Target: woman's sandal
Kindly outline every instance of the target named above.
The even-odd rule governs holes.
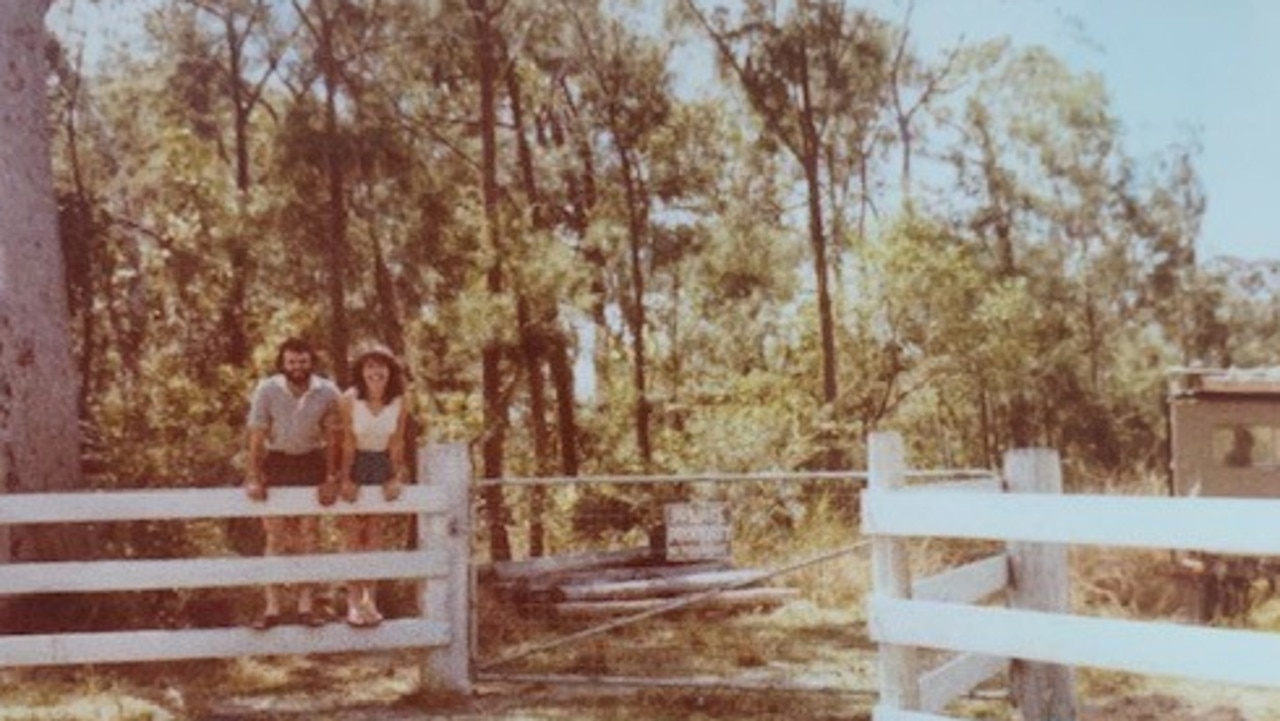
[[[375,608],[364,605],[360,605],[349,610],[345,621],[351,626],[357,628],[369,628],[377,626],[383,621],[383,617]]]
[[[298,620],[302,625],[313,628],[322,626],[326,623],[323,616],[313,611],[303,611],[298,613]]]

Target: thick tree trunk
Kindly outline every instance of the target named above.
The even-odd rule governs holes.
[[[81,483],[76,371],[73,363],[63,253],[59,239],[51,161],[46,91],[49,69],[45,55],[44,15],[49,3],[42,0],[20,0],[0,3],[0,228],[5,228],[0,237],[0,469],[4,492],[27,492],[77,488]],[[26,528],[11,530],[11,536],[0,535],[0,561],[68,558],[86,550],[78,536],[58,527],[31,531]]]

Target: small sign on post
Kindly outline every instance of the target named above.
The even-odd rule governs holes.
[[[732,556],[732,531],[728,503],[700,501],[699,502],[671,503],[664,506],[664,521],[666,530],[665,559],[669,562],[680,562],[730,560]]]

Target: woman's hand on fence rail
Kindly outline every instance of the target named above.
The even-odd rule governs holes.
[[[403,490],[403,484],[399,479],[399,474],[383,484],[382,490],[384,499],[388,502],[393,502],[399,499]]]
[[[250,500],[263,502],[267,500],[267,488],[260,478],[251,475],[245,482],[244,487],[247,496]]]
[[[345,476],[341,482],[340,486],[339,495],[342,500],[351,503],[355,503],[359,497],[359,486],[349,476]]]
[[[339,476],[336,474],[331,474],[317,487],[317,498],[320,505],[325,507],[333,505],[337,500],[339,493]]]

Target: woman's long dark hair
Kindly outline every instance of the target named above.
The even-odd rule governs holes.
[[[389,351],[381,350],[371,350],[361,354],[353,364],[353,384],[356,390],[357,399],[368,400],[368,389],[363,374],[365,365],[370,362],[377,362],[387,366],[389,371],[385,402],[391,402],[404,393],[404,381],[403,372],[397,360]]]

